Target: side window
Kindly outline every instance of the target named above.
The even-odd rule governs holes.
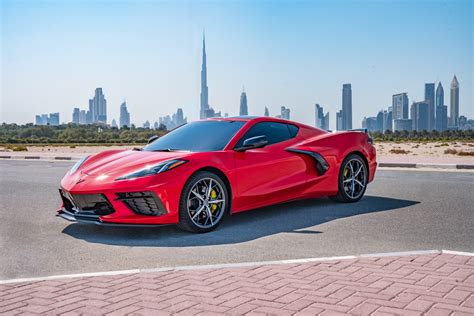
[[[261,122],[253,126],[239,141],[235,147],[242,147],[244,140],[252,137],[264,135],[266,136],[268,141],[268,145],[278,143],[292,138],[296,136],[298,129],[296,126],[292,125],[275,122]]]
[[[287,126],[289,130],[290,134],[292,138],[296,136],[299,130],[300,129],[296,126],[295,125],[287,124]]]

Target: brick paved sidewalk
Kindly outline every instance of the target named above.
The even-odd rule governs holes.
[[[474,315],[474,257],[443,253],[413,256],[358,257],[354,259],[319,261],[300,263],[259,265],[230,268],[213,268],[148,272],[107,276],[84,277],[4,284],[0,284],[0,314],[102,314],[163,315],[177,313],[185,315],[204,314],[295,315],[335,315],[339,314],[408,315]]]

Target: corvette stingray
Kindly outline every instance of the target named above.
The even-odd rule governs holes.
[[[267,117],[233,117],[229,118],[215,118],[187,123],[160,137],[152,137],[147,145],[139,149],[109,150],[82,158],[67,173],[62,180],[59,191],[63,203],[56,214],[66,220],[107,225],[156,225],[175,224],[187,231],[199,233],[208,232],[216,228],[226,215],[293,200],[327,196],[338,202],[356,202],[362,198],[369,182],[373,181],[377,165],[375,149],[367,132],[363,130],[329,132],[292,121]]]

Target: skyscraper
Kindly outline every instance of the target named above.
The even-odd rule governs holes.
[[[244,89],[241,94],[240,101],[240,112],[239,112],[241,116],[248,115],[248,113],[247,98],[246,93]]]
[[[315,104],[315,126],[318,128],[325,130],[329,130],[329,111],[325,116],[324,113],[324,109],[319,104]]]
[[[429,130],[429,111],[430,105],[429,101],[423,101],[421,102],[413,102],[412,106],[411,107],[411,111],[412,129],[418,131]]]
[[[95,93],[93,98],[89,100],[89,115],[90,123],[102,123],[107,124],[107,102],[103,93],[102,88],[96,88]]]
[[[400,119],[408,119],[408,110],[409,104],[407,93],[400,93],[392,96],[392,109],[393,113],[392,116],[393,120]]]
[[[281,118],[283,119],[290,120],[290,109],[285,107],[286,106],[282,106],[281,109]]]
[[[336,130],[343,130],[343,111],[342,109],[336,113]]]
[[[120,126],[118,127],[122,128],[126,126],[129,127],[131,127],[130,120],[130,113],[129,113],[127,108],[126,101],[123,101],[123,102],[120,107],[120,113],[119,122]]]
[[[209,108],[208,97],[207,74],[207,62],[206,58],[205,41],[205,37],[203,34],[203,40],[202,59],[201,80],[200,106],[200,119],[204,119],[208,117],[207,115],[208,113]]]
[[[72,122],[74,124],[79,124],[80,113],[80,109],[79,108],[75,108],[73,109]]]
[[[342,128],[343,130],[347,130],[352,129],[352,95],[351,84],[343,84],[342,99]]]
[[[85,110],[81,110],[79,116],[79,124],[87,124],[86,119],[86,117],[87,115]]]
[[[269,112],[268,107],[265,107],[264,114],[265,117],[269,117]]]
[[[392,131],[393,129],[393,109],[392,107],[388,107],[388,110],[383,112],[383,132],[386,133],[384,132],[388,130]]]
[[[444,104],[444,90],[442,85],[440,81],[436,89],[436,106],[443,106]]]
[[[450,120],[449,125],[455,127],[459,127],[459,83],[455,75],[454,75],[453,79],[451,83],[450,96]]]
[[[447,125],[448,121],[447,114],[447,106],[443,105],[444,106],[437,106],[436,109],[436,117],[435,128],[436,130],[441,132],[447,130]]]
[[[384,118],[384,114],[383,110],[382,110],[378,112],[376,119],[376,130],[380,132],[383,132]]]
[[[111,123],[111,127],[114,128],[118,128],[118,126],[115,119],[113,119]]]
[[[435,84],[433,83],[425,83],[425,89],[424,100],[429,104],[428,111],[429,120],[428,125],[428,130],[432,131],[431,130],[435,129]]]

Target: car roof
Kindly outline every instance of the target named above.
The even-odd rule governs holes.
[[[206,120],[211,120],[232,121],[249,121],[264,122],[268,121],[269,122],[278,122],[302,126],[305,124],[298,123],[296,122],[283,119],[274,117],[258,116],[235,116],[231,117],[217,117],[209,118]]]

